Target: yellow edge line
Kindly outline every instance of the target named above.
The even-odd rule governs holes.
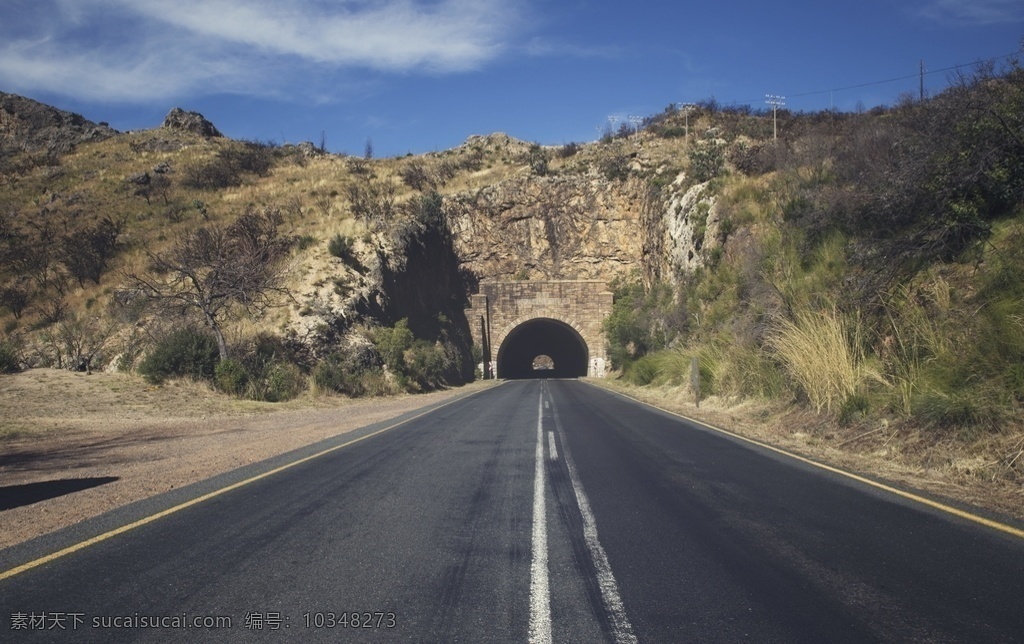
[[[842,476],[958,517],[1019,538],[1024,539],[1024,530],[1002,523],[890,486],[832,466],[818,462],[794,453],[707,423],[674,411],[666,409],[615,390],[587,383],[593,386],[630,399],[647,406],[740,440],[777,453],[826,471]]]
[[[431,409],[371,433],[286,464],[252,477],[213,491],[141,519],[93,537],[55,552],[0,573],[0,581],[7,579],[106,540],[226,493],[336,451],[393,429],[429,414],[450,404],[481,393],[484,389],[445,402]]]

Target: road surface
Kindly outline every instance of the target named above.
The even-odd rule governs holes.
[[[645,406],[580,381],[514,381],[462,398],[398,425],[374,428],[151,502],[0,556],[0,641],[493,642],[1007,642],[1024,640],[1024,540],[1019,525],[984,525]],[[40,562],[38,558],[56,549],[60,556]]]

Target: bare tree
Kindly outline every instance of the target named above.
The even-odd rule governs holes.
[[[130,281],[149,298],[185,313],[197,311],[216,338],[221,361],[228,356],[222,324],[239,307],[250,314],[260,314],[272,305],[274,294],[289,294],[282,281],[281,260],[290,246],[290,239],[281,236],[278,229],[283,219],[277,209],[266,209],[261,212],[251,207],[231,225],[199,228],[182,235],[166,253],[147,252],[151,265],[149,274],[128,274]]]

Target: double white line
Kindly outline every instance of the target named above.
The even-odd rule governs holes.
[[[543,383],[538,406],[537,437],[535,464],[530,608],[531,606],[529,641],[538,644],[552,642],[552,634],[549,582],[546,516],[543,412],[546,383]],[[567,448],[563,445],[564,457],[583,523],[583,536],[595,570],[605,609],[609,617],[615,643],[634,644],[637,640],[627,617],[608,558],[598,539],[596,521],[572,460]],[[550,460],[557,460],[554,431],[548,434]],[[551,401],[556,428],[562,432],[560,418]]]

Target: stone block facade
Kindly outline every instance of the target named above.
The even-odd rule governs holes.
[[[466,312],[475,343],[483,349],[486,361],[495,361],[503,342],[516,327],[531,320],[548,319],[563,323],[576,331],[586,346],[589,366],[588,376],[604,377],[607,363],[606,345],[602,324],[611,312],[613,296],[604,280],[550,280],[552,281],[480,282],[478,293],[471,296],[470,306]],[[487,373],[495,373],[493,366]]]

